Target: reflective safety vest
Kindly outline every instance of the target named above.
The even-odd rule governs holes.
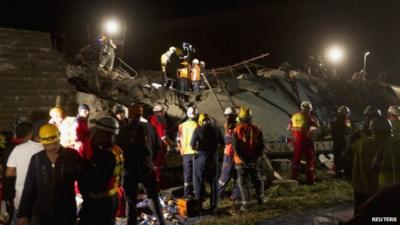
[[[192,67],[191,70],[191,80],[194,81],[200,81],[200,72],[201,70],[199,65],[196,65]]]
[[[304,113],[298,112],[300,113],[296,113],[292,116],[291,121],[292,127],[292,131],[308,131],[309,129],[309,123],[308,119]]]
[[[178,69],[178,74],[179,78],[183,78],[187,79],[189,75],[188,68],[180,68],[182,69]]]
[[[194,154],[195,152],[190,145],[190,144],[194,131],[198,126],[197,122],[196,122],[192,120],[187,120],[179,125],[178,130],[177,141],[179,141],[181,148],[181,154],[185,155],[190,154]]]
[[[251,124],[243,123],[239,123],[233,131],[235,141],[234,145],[235,144],[234,148],[236,152],[234,154],[234,160],[235,164],[239,164],[243,163],[243,162],[239,155],[243,156],[248,159],[254,159],[260,153],[256,152],[263,149],[256,149],[264,143],[257,143],[262,140],[262,135],[261,130],[257,127]]]
[[[400,120],[393,120],[395,121],[391,121],[393,128],[393,136],[399,138],[400,138]]]
[[[393,183],[398,182],[400,181],[400,139],[393,137],[391,137],[387,142],[384,147],[383,152],[384,150],[384,155],[380,165],[379,176],[379,184],[380,188]]]

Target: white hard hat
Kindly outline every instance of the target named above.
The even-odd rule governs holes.
[[[199,113],[198,109],[192,106],[188,108],[186,113],[188,117],[194,119],[192,118],[196,118],[199,114]]]
[[[389,113],[390,113],[397,116],[400,116],[400,107],[396,105],[391,105],[390,107],[389,105],[388,112]]]
[[[312,110],[313,108],[311,102],[309,101],[303,101],[300,106],[301,110],[313,111]]]
[[[154,104],[153,111],[154,112],[159,112],[164,110],[164,107],[160,104],[156,104],[155,106]]]
[[[229,106],[230,107],[225,108],[224,113],[224,115],[232,115],[236,114],[236,113],[233,107]]]
[[[199,60],[197,59],[193,59],[192,63],[195,64],[199,64]]]
[[[205,62],[204,61],[200,61],[199,64],[201,65],[205,65]]]
[[[349,107],[343,105],[339,107],[337,111],[337,112],[346,116],[349,116],[351,112],[349,108]]]
[[[172,46],[169,48],[169,51],[171,51],[175,52],[176,50],[176,48]]]

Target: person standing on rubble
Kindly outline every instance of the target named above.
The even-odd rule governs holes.
[[[188,118],[185,122],[181,123],[178,127],[178,132],[176,140],[178,148],[180,152],[183,159],[184,188],[184,197],[189,199],[194,197],[193,196],[193,160],[195,152],[190,145],[191,139],[195,130],[198,126],[197,119],[199,113],[196,107],[192,106],[187,109],[186,114]]]
[[[234,152],[232,148],[232,138],[233,132],[237,124],[236,120],[237,118],[237,113],[233,107],[228,107],[223,111],[226,119],[226,123],[224,125],[224,133],[225,145],[223,161],[221,172],[218,182],[218,193],[220,198],[224,196],[225,189],[228,182],[235,171],[233,167],[234,165]],[[235,177],[234,183],[234,187],[232,191],[231,199],[234,200],[240,198],[240,193]]]
[[[163,86],[165,87],[169,87],[171,90],[173,87],[173,81],[174,81],[168,73],[169,69],[168,67],[170,66],[171,60],[172,55],[176,53],[176,48],[172,46],[173,47],[170,47],[168,51],[161,55],[161,66],[163,77],[163,81],[164,79]]]
[[[194,59],[192,62],[191,73],[191,78],[193,90],[194,93],[199,93],[200,91],[201,70],[199,65],[199,61],[198,59]]]
[[[37,153],[31,158],[17,215],[18,219],[17,225],[75,225],[77,216],[76,214],[77,210],[75,198],[75,193],[74,184],[80,177],[82,163],[81,158],[77,152],[71,149],[63,148],[60,144],[60,134],[56,126],[51,124],[46,124],[40,127],[39,134],[40,141],[45,150]]]
[[[334,161],[336,172],[336,177],[341,177],[344,175],[343,162],[342,164],[343,155],[349,144],[351,132],[351,124],[349,119],[350,113],[350,109],[346,106],[340,106],[337,111],[336,117],[330,124],[330,130],[333,141]]]
[[[361,205],[377,191],[379,187],[379,173],[383,165],[383,154],[391,144],[392,127],[389,121],[382,117],[375,117],[370,124],[370,130],[372,133],[372,137],[365,137],[360,139],[358,145],[353,150],[354,157],[352,171],[352,184],[354,191],[354,203],[355,205],[354,214],[357,215]]]
[[[239,188],[241,193],[242,203],[240,210],[245,212],[249,210],[250,206],[250,180],[255,187],[258,204],[263,204],[264,190],[264,185],[258,168],[257,161],[262,155],[264,150],[264,143],[262,131],[256,126],[252,124],[252,113],[250,108],[243,105],[240,109],[238,116],[240,123],[234,128],[232,138],[232,146],[234,153],[234,162],[238,177]]]
[[[311,113],[313,108],[311,103],[308,101],[303,101],[300,106],[301,111],[296,113],[292,116],[288,126],[288,130],[292,132],[294,152],[294,156],[292,162],[292,172],[291,179],[297,180],[299,175],[300,167],[300,163],[302,154],[305,154],[307,165],[306,175],[308,184],[315,184],[314,166],[315,168],[315,156],[313,142],[310,136],[311,127],[319,127],[319,124],[316,118],[313,117]]]
[[[148,121],[153,127],[156,131],[158,137],[161,141],[161,148],[159,152],[155,155],[155,159],[154,163],[156,178],[159,187],[163,179],[163,175],[165,167],[165,160],[167,151],[169,151],[172,147],[173,143],[172,142],[167,135],[167,125],[165,116],[166,112],[164,106],[160,104],[156,104],[153,108],[153,115],[150,116]]]
[[[119,146],[123,149],[124,161],[125,159],[124,166],[123,185],[128,204],[128,221],[127,225],[137,225],[137,198],[139,183],[142,183],[146,190],[146,194],[152,202],[152,209],[157,218],[160,225],[165,225],[165,223],[159,197],[157,190],[157,183],[153,164],[154,152],[158,152],[160,147],[160,142],[153,127],[148,123],[142,122],[141,118],[143,111],[143,107],[139,104],[134,104],[129,107],[129,124],[126,126],[121,128],[117,144]]]
[[[179,80],[179,90],[182,92],[186,92],[188,90],[188,86],[189,70],[189,65],[187,61],[181,63],[182,67],[177,71],[177,76]]]
[[[393,136],[398,137],[400,137],[400,106],[395,105],[391,105],[388,109],[388,113],[387,116],[388,120],[392,123],[393,129]]]
[[[364,139],[369,137],[373,134],[372,133],[370,129],[370,124],[373,119],[377,117],[381,117],[382,114],[380,109],[374,106],[369,105],[365,109],[363,113],[364,117],[364,123],[362,128],[356,131],[351,135],[350,142],[350,146],[346,151],[344,154],[343,163],[345,176],[348,180],[352,178],[352,172],[354,156],[354,151],[359,148],[360,148],[360,144],[363,140]]]
[[[115,50],[117,47],[110,37],[108,37],[104,34],[100,37],[99,41],[100,45],[100,63],[98,67],[99,70],[102,70],[105,66],[107,70],[111,72],[113,68],[115,56],[114,48]]]
[[[218,201],[218,156],[217,151],[219,146],[224,147],[224,140],[222,134],[215,125],[211,123],[210,117],[207,114],[203,113],[198,116],[200,117],[198,121],[199,125],[195,130],[191,139],[190,144],[191,148],[196,150],[196,154],[194,158],[194,182],[193,180],[195,196],[199,209],[202,210],[202,204],[205,193],[205,183],[206,181],[211,185],[210,204],[210,212],[216,212]]]
[[[93,155],[92,159],[84,161],[84,164],[81,182],[79,182],[79,187],[84,200],[80,214],[79,225],[115,225],[115,216],[118,205],[118,192],[121,185],[121,175],[123,167],[123,160],[122,151],[118,146],[114,144],[114,135],[118,134],[119,130],[119,125],[116,119],[108,116],[96,120],[95,127],[91,140],[91,144],[93,148]]]

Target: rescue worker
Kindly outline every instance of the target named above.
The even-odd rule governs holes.
[[[127,225],[137,225],[137,196],[139,183],[142,183],[146,191],[147,196],[152,202],[152,209],[160,225],[164,225],[165,223],[159,197],[157,191],[157,183],[153,163],[153,152],[157,152],[160,147],[160,143],[152,126],[148,123],[142,122],[140,118],[141,118],[143,111],[143,107],[137,103],[129,107],[129,124],[126,126],[121,128],[117,144],[123,149],[124,159],[125,161],[124,166],[123,185],[128,204],[128,221]]]
[[[250,206],[250,181],[253,184],[256,191],[257,200],[258,204],[263,204],[264,186],[259,170],[258,166],[256,163],[258,159],[262,156],[264,148],[264,143],[262,131],[256,126],[252,124],[252,113],[250,108],[243,105],[240,109],[238,117],[239,118],[239,122],[233,131],[232,140],[232,146],[234,153],[234,162],[238,177],[239,188],[241,193],[242,203],[240,210],[245,212],[249,210]]]
[[[122,127],[128,124],[128,122],[129,122],[126,114],[127,114],[126,110],[127,111],[125,106],[119,104],[115,106],[114,113],[115,118],[117,119],[120,126],[121,127]]]
[[[390,140],[392,128],[390,122],[382,117],[375,117],[370,124],[370,129],[372,132],[372,137],[365,137],[360,139],[358,147],[354,149],[354,156],[352,172],[352,184],[354,191],[354,203],[355,205],[354,214],[357,215],[362,204],[378,190],[379,186],[379,182],[378,178],[380,167],[381,167],[382,157],[377,157],[377,153],[381,151],[380,149],[385,149],[388,142]]]
[[[201,79],[200,84],[200,89],[203,89],[204,91],[205,87],[205,80],[207,75],[206,66],[205,68],[205,63],[204,61],[200,61],[199,63],[200,67],[200,75]]]
[[[118,134],[119,130],[119,126],[118,121],[114,118],[108,116],[96,120],[95,127],[91,140],[91,144],[93,148],[93,157],[89,160],[85,160],[83,173],[81,182],[79,184],[80,190],[84,200],[80,214],[79,225],[115,225],[115,216],[118,205],[118,191],[121,185],[121,174],[123,167],[123,160],[122,151],[118,146],[114,144],[114,135]]]
[[[343,158],[344,172],[347,179],[351,179],[352,177],[352,172],[354,156],[354,151],[359,148],[360,148],[360,144],[363,139],[369,137],[373,134],[372,133],[370,129],[370,123],[374,118],[379,117],[382,115],[380,109],[374,106],[369,105],[365,109],[363,113],[364,114],[364,118],[363,127],[360,129],[356,131],[351,135],[350,146],[345,153]]]
[[[76,213],[77,211],[75,198],[74,183],[78,180],[81,170],[81,159],[79,155],[76,151],[62,147],[60,144],[59,132],[56,126],[51,124],[46,124],[40,127],[39,134],[40,142],[44,147],[44,151],[41,151],[32,156],[29,167],[17,216],[18,218],[18,225],[76,225]]]
[[[178,127],[178,132],[176,140],[178,148],[183,159],[184,188],[184,197],[189,199],[193,197],[193,160],[195,153],[193,149],[191,148],[190,143],[192,137],[195,129],[198,127],[197,118],[199,113],[196,107],[192,106],[187,109],[186,114],[188,118],[185,122],[181,123]]]
[[[388,113],[387,117],[390,122],[392,123],[393,129],[393,135],[396,137],[400,137],[400,106],[395,105],[391,105],[388,109]]]
[[[176,48],[172,46],[173,47],[170,47],[168,51],[161,55],[161,66],[163,77],[164,82],[164,87],[169,87],[171,90],[173,87],[173,83],[174,81],[168,73],[169,65],[171,61],[171,56],[176,53]]]
[[[199,125],[194,132],[190,144],[191,148],[196,150],[197,152],[194,158],[194,180],[193,182],[194,186],[195,198],[198,204],[198,208],[202,210],[202,204],[205,193],[205,182],[207,181],[210,185],[211,189],[210,200],[210,212],[213,213],[217,209],[218,199],[218,156],[217,151],[219,146],[224,147],[224,140],[222,135],[218,128],[213,125],[208,115],[203,113],[198,116],[200,117],[198,121]]]
[[[182,45],[183,52],[181,57],[180,58],[185,61],[189,61],[190,62],[192,54],[195,53],[195,50],[191,44],[187,42],[183,42]]]
[[[165,159],[167,151],[169,151],[172,147],[173,143],[172,142],[167,135],[166,128],[167,130],[167,125],[165,115],[166,114],[164,106],[160,104],[156,104],[153,108],[153,115],[150,116],[148,120],[151,125],[156,131],[158,137],[161,141],[161,148],[159,152],[155,155],[154,165],[155,169],[156,179],[159,186],[160,182],[164,179],[162,179],[165,167]]]
[[[89,159],[93,156],[93,152],[90,146],[90,139],[89,141],[90,131],[88,125],[88,120],[90,113],[90,109],[88,105],[86,104],[80,104],[78,110],[78,114],[76,118],[76,120],[74,124],[75,129],[76,141],[74,147],[74,149],[78,151],[80,155],[84,158]]]
[[[222,197],[224,194],[226,186],[234,172],[235,172],[234,167],[234,162],[233,158],[234,156],[234,152],[232,148],[232,137],[233,131],[236,126],[237,113],[233,107],[228,107],[223,111],[226,119],[226,123],[224,125],[224,133],[225,145],[223,161],[221,172],[218,182],[218,189],[219,197]],[[231,199],[234,200],[240,198],[239,188],[236,182],[236,177],[234,180],[234,187],[232,191]]]
[[[50,117],[51,117],[48,123],[50,124],[54,124],[55,125],[60,129],[60,127],[65,117],[65,115],[64,110],[60,107],[53,107],[49,112]]]
[[[107,37],[107,36],[103,34],[99,40],[100,46],[101,46],[100,53],[100,63],[98,67],[101,71],[105,66],[108,71],[112,71],[114,63],[115,56],[114,49],[116,49],[117,48],[115,44],[112,40],[111,37]]]
[[[307,172],[306,170],[307,182],[309,184],[315,184],[315,179],[314,172],[315,156],[313,142],[310,136],[310,131],[311,127],[318,127],[319,125],[317,120],[311,115],[312,109],[312,104],[308,101],[303,101],[300,106],[301,110],[300,112],[294,114],[291,118],[288,128],[292,133],[294,149],[294,155],[292,163],[292,172],[291,179],[297,180],[299,175],[300,167],[300,162],[302,154],[305,154],[307,165]]]
[[[333,141],[334,161],[336,176],[338,177],[342,177],[344,173],[343,165],[342,161],[344,153],[349,144],[351,132],[351,124],[349,119],[350,113],[351,115],[350,109],[346,106],[340,106],[337,111],[336,117],[330,124],[330,130]]]
[[[188,90],[188,86],[189,70],[189,66],[187,62],[186,61],[181,63],[182,67],[177,72],[177,76],[179,80],[179,90],[182,92],[186,92]]]
[[[373,138],[378,139],[380,135],[386,138],[378,148],[372,164],[372,168],[380,173],[378,175],[379,189],[386,186],[400,181],[400,138],[392,136],[392,125],[390,121],[381,117],[379,117],[374,119],[371,123],[371,128],[373,131]]]
[[[200,75],[201,70],[199,65],[199,61],[198,59],[194,59],[192,62],[191,73],[191,80],[194,93],[199,93],[200,89],[200,87],[201,73]]]

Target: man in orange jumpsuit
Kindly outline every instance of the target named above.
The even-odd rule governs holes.
[[[300,107],[301,111],[294,114],[291,119],[289,123],[288,129],[292,131],[294,150],[294,155],[292,163],[292,172],[291,179],[297,179],[299,174],[300,167],[300,163],[302,154],[305,154],[307,165],[307,172],[306,170],[307,182],[309,184],[314,184],[315,182],[314,168],[315,160],[315,156],[313,142],[310,136],[310,127],[319,127],[318,121],[311,114],[312,108],[312,104],[308,101],[303,101]]]

